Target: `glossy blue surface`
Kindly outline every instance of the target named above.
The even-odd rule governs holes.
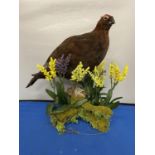
[[[90,125],[80,120],[78,125],[74,124],[70,124],[67,128],[73,128],[81,132],[78,134],[70,134],[68,133],[63,135],[59,135],[54,127],[50,123],[49,118],[46,114],[46,108],[47,102],[22,101],[20,104],[20,155],[74,155],[78,154],[79,155],[134,155],[134,145],[135,147],[134,139],[135,135],[134,134],[134,126],[135,108],[132,104],[131,106],[127,105],[122,105],[117,108],[114,112],[111,121],[111,126],[109,131],[105,134],[101,133],[90,127]]]

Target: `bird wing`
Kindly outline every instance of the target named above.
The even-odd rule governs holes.
[[[87,33],[80,35],[73,36],[68,38],[61,43],[51,54],[48,58],[45,64],[45,66],[47,65],[50,59],[50,57],[56,58],[56,59],[61,57],[63,55],[67,56],[67,55],[71,54],[71,57],[74,62],[72,62],[72,65],[75,66],[80,61],[86,61],[90,59],[90,57],[96,57],[96,52],[99,51],[103,50],[103,44],[95,33],[91,32],[89,33]]]

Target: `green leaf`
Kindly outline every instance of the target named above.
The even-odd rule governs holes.
[[[114,98],[110,103],[112,103],[118,100],[124,98],[122,97],[116,97],[118,98]]]
[[[77,101],[74,103],[73,104],[74,107],[78,107],[87,102],[89,100],[85,99],[80,99],[82,100]]]
[[[116,102],[114,102],[106,106],[110,107],[108,108],[114,109],[118,107],[120,102],[118,101]]]
[[[105,103],[108,105],[109,104],[112,97],[113,91],[113,89],[110,89],[107,94],[106,98],[105,99]]]
[[[105,105],[106,107],[105,99],[103,99],[101,98],[99,103],[101,104],[99,105]]]
[[[80,100],[73,104],[65,105],[62,106],[56,110],[52,111],[53,114],[61,113],[73,107],[78,107],[85,103],[86,101],[87,103],[87,99],[83,99],[81,100]]]
[[[57,95],[55,93],[48,89],[45,90],[47,94],[55,100],[56,100]]]
[[[61,113],[67,110],[73,106],[71,105],[64,105],[60,107],[56,110],[52,111],[52,115],[53,114]]]
[[[50,115],[53,109],[53,105],[52,104],[48,104],[47,107],[47,114]]]
[[[68,96],[69,96],[65,91],[65,90],[64,86],[62,82],[56,82],[55,85],[56,83],[57,95],[58,99],[58,103],[63,105],[64,104],[68,104],[70,100]]]

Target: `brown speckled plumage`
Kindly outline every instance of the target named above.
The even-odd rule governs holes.
[[[84,65],[84,67],[90,66],[90,69],[92,69],[101,62],[104,58],[107,52],[109,45],[109,32],[110,28],[115,22],[113,17],[107,14],[102,17],[101,18],[97,24],[94,30],[90,32],[80,35],[72,36],[63,41],[52,53],[49,57],[44,65],[46,68],[47,66],[51,56],[52,57],[57,59],[60,58],[63,54],[65,57],[71,54],[71,57],[70,62],[66,76],[66,78],[70,78],[71,72],[78,64],[81,60]],[[28,87],[32,85],[37,80],[41,78],[45,78],[44,77],[41,72],[34,74],[33,73],[33,77],[27,86]]]

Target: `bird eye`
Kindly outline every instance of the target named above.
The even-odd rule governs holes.
[[[106,16],[102,19],[107,20],[110,18],[107,16]]]

